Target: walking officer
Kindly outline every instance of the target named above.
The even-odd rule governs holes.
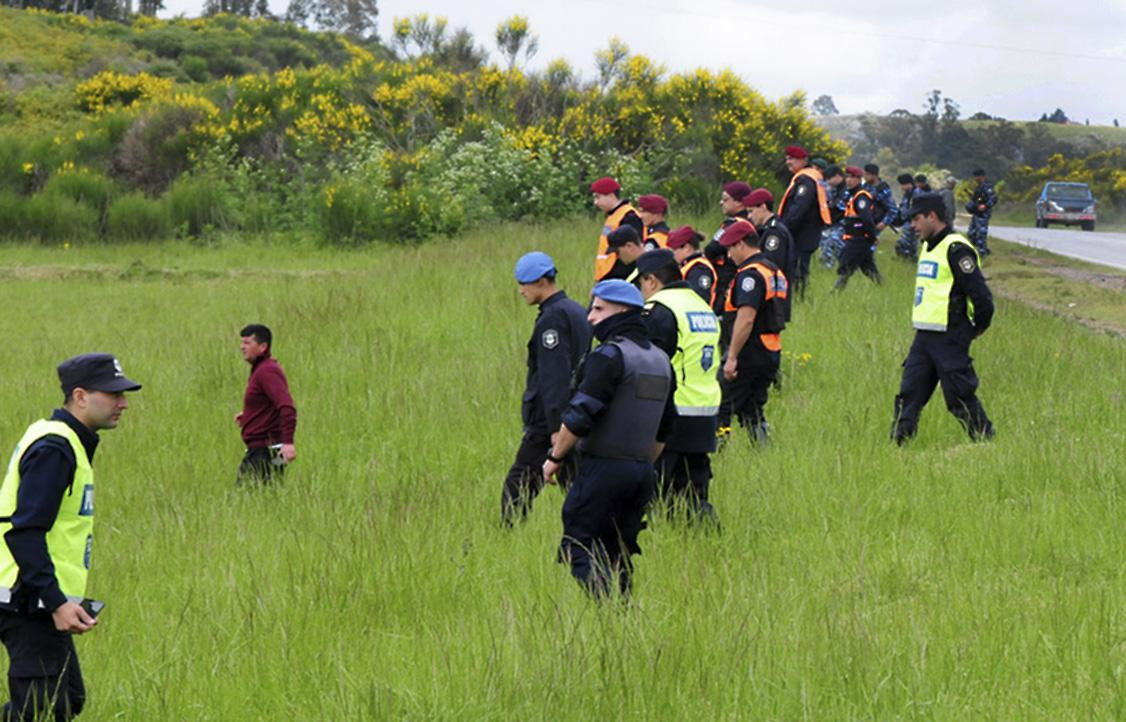
[[[838,271],[838,278],[834,287],[835,292],[843,289],[854,272],[860,270],[877,284],[882,281],[875,263],[874,254],[878,234],[873,214],[876,204],[869,190],[861,185],[862,170],[854,166],[846,166],[846,183],[850,192],[843,219],[844,241]]]
[[[644,254],[638,261],[641,291],[647,303],[645,318],[651,341],[669,356],[678,384],[674,396],[677,416],[657,465],[660,496],[670,503],[681,501],[690,515],[715,520],[715,512],[709,501],[708,490],[712,474],[709,456],[716,448],[717,413],[720,401],[720,389],[716,374],[720,356],[718,349],[719,326],[711,307],[682,278],[680,267],[672,251],[665,249]]]
[[[749,216],[760,237],[763,255],[782,271],[786,278],[790,278],[795,271],[796,259],[793,239],[789,230],[773,211],[773,196],[766,188],[757,188],[744,199],[749,211]],[[791,299],[787,298],[785,304],[785,319],[788,323],[791,318]]]
[[[727,256],[726,251],[719,243],[724,231],[735,222],[748,219],[748,213],[743,201],[752,189],[748,184],[742,181],[732,181],[723,186],[720,201],[720,205],[725,217],[723,221],[704,250],[705,255],[717,273],[717,282],[713,309],[718,317],[723,314],[723,307],[726,291],[735,273],[734,265]]]
[[[788,294],[788,282],[784,275],[762,252],[759,237],[753,225],[748,222],[732,224],[721,240],[738,270],[727,296],[725,323],[731,326],[730,339],[722,370],[727,386],[724,394],[730,402],[730,408],[750,434],[752,440],[764,445],[768,442],[769,429],[764,412],[769,388],[776,380],[780,364],[781,348],[780,334],[785,325],[785,304]]]
[[[843,243],[843,217],[849,194],[843,175],[839,166],[833,165],[826,169],[826,181],[828,188],[827,202],[829,206],[832,225],[822,230],[820,258],[822,265],[827,269],[832,268],[836,265]]]
[[[918,250],[918,238],[910,222],[909,213],[912,199],[916,191],[913,177],[908,173],[903,173],[898,176],[897,180],[900,186],[902,195],[900,201],[895,225],[900,226],[900,231],[895,246],[895,252],[898,257],[915,260]]]
[[[797,255],[793,282],[795,290],[804,296],[804,290],[810,271],[811,256],[820,246],[821,230],[832,223],[824,186],[820,182],[822,178],[821,171],[807,165],[808,152],[800,146],[788,146],[785,150],[785,163],[792,175],[791,181],[779,204],[778,214],[793,236]]]
[[[616,583],[623,597],[630,593],[632,572],[631,555],[639,553],[638,536],[644,527],[643,516],[655,490],[654,459],[659,458],[676,413],[673,400],[676,384],[667,354],[651,343],[641,313],[644,303],[638,288],[617,278],[594,286],[588,319],[600,344],[587,356],[577,376],[577,389],[564,412],[555,442],[543,466],[544,479],[552,484],[564,460],[576,447],[580,455],[578,473],[567,494],[562,510],[563,530],[559,560],[570,564],[572,574],[598,600],[611,594]]]
[[[988,229],[993,207],[998,203],[998,197],[992,183],[986,182],[986,175],[984,169],[978,169],[973,171],[975,186],[970,200],[965,205],[966,210],[971,214],[971,220],[967,234],[981,257],[987,256],[990,252],[987,246]]]
[[[994,435],[994,428],[976,395],[978,381],[969,353],[970,343],[988,329],[994,312],[992,297],[981,272],[979,255],[966,237],[951,231],[944,221],[942,197],[934,193],[919,193],[913,200],[909,213],[911,222],[923,241],[918,262],[912,321],[916,334],[903,368],[901,385],[896,399],[892,438],[900,445],[915,435],[919,414],[933,393],[936,384],[940,384],[948,409],[959,421],[973,440],[989,439]]]
[[[539,310],[527,347],[527,375],[521,407],[523,434],[515,459],[504,481],[501,504],[501,522],[507,526],[525,518],[543,485],[542,468],[569,398],[572,376],[582,357],[590,348],[591,334],[585,310],[557,287],[556,280],[557,272],[552,258],[543,252],[536,251],[524,255],[517,261],[514,272],[521,296],[528,305],[538,305]],[[559,476],[565,487],[573,478],[577,467],[576,458],[572,455],[562,466]]]
[[[608,235],[606,252],[615,256],[617,260],[603,280],[622,279],[636,284],[637,273],[636,266],[636,261],[645,251],[645,246],[640,235],[632,225],[622,225]]]
[[[106,353],[89,353],[68,359],[57,367],[65,402],[49,419],[33,422],[16,445],[0,490],[0,530],[5,540],[0,546],[0,636],[9,654],[9,699],[0,715],[3,720],[68,720],[80,713],[87,697],[72,635],[92,630],[102,603],[85,597],[93,545],[94,493],[93,455],[99,443],[98,431],[116,428],[128,403],[124,392],[140,390],[141,385],[126,377],[116,357]]]
[[[713,265],[700,250],[703,235],[695,231],[691,226],[684,225],[671,232],[668,239],[668,249],[672,250],[680,268],[683,279],[698,295],[714,309],[717,281],[717,274]]]
[[[863,169],[864,187],[872,196],[874,205],[872,214],[875,221],[875,227],[877,235],[894,222],[898,215],[898,208],[891,189],[888,183],[880,178],[878,165],[874,163],[867,163]]]
[[[646,251],[653,250],[666,247],[670,229],[666,219],[668,208],[668,201],[662,196],[655,194],[648,194],[638,197],[638,213],[643,222],[645,228],[644,237],[644,247]]]
[[[595,281],[605,278],[623,278],[619,271],[618,275],[609,275],[619,261],[607,248],[609,235],[623,224],[631,226],[637,231],[639,237],[644,237],[644,225],[636,210],[626,201],[620,198],[621,188],[617,181],[610,177],[603,177],[591,183],[590,187],[593,197],[593,204],[606,215],[599,240],[595,262]]]

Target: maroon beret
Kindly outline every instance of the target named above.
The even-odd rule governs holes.
[[[618,182],[611,177],[603,177],[591,183],[590,187],[591,193],[606,194],[617,193],[621,188]]]
[[[792,145],[786,147],[784,151],[785,156],[800,159],[804,159],[808,157],[808,153],[802,146]]]
[[[700,237],[692,227],[688,225],[684,225],[670,232],[667,239],[667,248],[676,249],[694,242],[698,246],[700,241]]]
[[[733,246],[747,238],[751,238],[757,242],[758,238],[757,231],[754,225],[749,221],[745,219],[738,219],[725,230],[719,240],[720,245],[726,247]]]
[[[638,199],[638,205],[639,209],[652,213],[662,214],[667,213],[668,207],[668,201],[662,196],[655,194],[642,195]]]
[[[864,171],[859,167],[853,165],[849,165],[845,167],[845,174],[860,178],[863,177]]]
[[[744,206],[751,207],[761,205],[768,203],[772,203],[774,199],[773,195],[765,188],[757,188],[747,195],[743,202]]]
[[[740,202],[752,191],[751,187],[746,183],[742,181],[733,181],[723,185],[723,190],[733,199]]]

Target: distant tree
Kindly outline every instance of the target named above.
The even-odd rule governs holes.
[[[938,89],[934,89],[927,94],[924,106],[926,116],[937,118],[939,117],[939,109],[942,104],[942,92]]]
[[[1042,114],[1038,122],[1049,122],[1061,124],[1067,123],[1069,119],[1062,109],[1057,107],[1051,114]]]
[[[316,16],[318,24],[324,29],[335,31],[355,39],[364,40],[376,38],[378,10],[375,0],[318,0]]]
[[[478,69],[485,64],[488,54],[485,48],[476,44],[472,35],[467,28],[462,27],[457,30],[434,50],[430,55],[436,62],[458,72]]]
[[[994,117],[987,113],[979,111],[969,117],[969,120],[976,121],[983,121],[994,120]]]
[[[944,122],[952,123],[957,121],[961,114],[960,107],[953,99],[946,97],[943,101],[943,110],[941,118]]]
[[[500,23],[496,28],[495,37],[499,51],[507,62],[509,69],[515,67],[517,58],[523,54],[525,61],[530,61],[538,50],[538,36],[531,34],[528,20],[525,16],[515,15]]]
[[[908,118],[913,117],[911,113],[905,109],[899,108],[894,110],[889,113],[889,117],[896,118]]]
[[[302,27],[308,27],[308,23],[313,11],[312,6],[312,0],[290,0],[284,18],[285,20],[296,24]]]
[[[143,15],[151,17],[155,17],[158,11],[163,10],[165,7],[164,0],[139,0],[138,7],[138,11]]]
[[[827,94],[822,94],[813,101],[811,108],[813,114],[821,116],[827,116],[838,115],[839,112],[831,96]]]
[[[448,21],[444,16],[435,16],[432,21],[428,13],[419,13],[412,18],[398,17],[393,20],[393,28],[392,45],[399,55],[406,58],[412,58],[433,54],[447,41]]]
[[[629,55],[629,48],[627,44],[615,35],[610,40],[607,48],[596,52],[595,58],[600,80],[600,89],[605,90],[618,76],[625,60]]]

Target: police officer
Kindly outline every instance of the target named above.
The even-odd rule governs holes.
[[[520,294],[528,305],[538,305],[539,310],[527,348],[527,374],[522,403],[523,436],[514,461],[504,481],[501,505],[501,521],[507,525],[525,518],[543,485],[542,468],[570,394],[571,378],[582,357],[590,349],[591,335],[585,309],[556,286],[557,272],[552,258],[543,252],[535,251],[524,255],[517,262],[514,271]],[[559,475],[564,485],[569,484],[577,468],[577,460],[573,455],[563,465]]]
[[[616,580],[622,595],[630,594],[632,571],[631,555],[639,553],[638,535],[644,527],[643,516],[656,488],[653,462],[659,457],[676,413],[674,404],[675,380],[667,355],[650,342],[641,313],[644,303],[639,289],[623,280],[613,279],[594,286],[588,319],[600,344],[587,357],[577,375],[577,388],[563,414],[561,428],[542,468],[545,479],[551,484],[564,458],[576,447],[580,455],[578,474],[568,492],[562,509],[563,533],[559,559],[570,564],[572,574],[598,599],[611,594]]]
[[[971,198],[965,205],[966,210],[971,214],[971,219],[967,234],[981,257],[989,255],[990,251],[987,246],[988,229],[993,207],[998,203],[998,197],[992,183],[987,182],[985,171],[979,168],[973,171],[973,176],[975,184]]]
[[[723,186],[719,204],[725,216],[723,221],[704,250],[704,254],[717,272],[717,281],[713,309],[719,317],[723,314],[723,306],[726,293],[735,272],[734,266],[728,258],[725,249],[719,244],[719,240],[726,229],[739,220],[748,218],[748,212],[742,201],[752,190],[748,184],[742,181],[731,181]]]
[[[644,225],[636,210],[626,201],[621,199],[620,194],[621,188],[617,181],[610,177],[603,177],[590,184],[594,206],[606,214],[599,240],[595,262],[595,281],[605,278],[622,278],[620,270],[614,275],[609,275],[618,261],[607,249],[608,235],[624,224],[631,226],[637,231],[639,237],[644,237]]]
[[[773,211],[774,196],[765,188],[759,188],[752,191],[745,200],[749,213],[749,217],[759,234],[763,255],[782,271],[786,278],[791,278],[795,271],[796,259],[793,239],[789,230]],[[791,299],[787,298],[785,302],[785,319],[788,323],[791,318]]]
[[[952,176],[948,176],[944,186],[939,192],[945,207],[945,214],[944,219],[948,227],[952,230],[954,229],[955,213],[956,208],[955,199],[955,191],[958,182],[956,178]]]
[[[666,219],[668,210],[668,201],[663,196],[655,194],[649,194],[638,197],[638,213],[642,220],[645,228],[643,245],[645,250],[654,250],[666,247],[670,229]]]
[[[785,325],[785,302],[788,295],[788,282],[784,275],[762,252],[758,235],[751,223],[735,223],[727,230],[721,240],[738,270],[727,296],[725,323],[731,324],[731,334],[722,369],[733,412],[751,435],[752,440],[764,445],[769,439],[769,429],[764,412],[769,388],[776,380],[780,363],[781,347],[780,334]]]
[[[671,232],[668,239],[668,249],[672,250],[680,268],[683,279],[701,298],[714,308],[717,282],[717,273],[713,265],[700,249],[704,237],[690,226],[684,225]]]
[[[895,225],[901,229],[895,245],[896,256],[907,259],[913,259],[917,256],[918,242],[916,234],[909,220],[909,211],[913,196],[916,191],[913,178],[908,172],[898,175],[897,181],[901,189],[901,195]]]
[[[930,187],[929,182],[925,174],[920,173],[915,175],[914,182],[917,192],[924,193],[932,192],[932,188]]]
[[[952,232],[943,220],[944,206],[938,193],[919,193],[913,200],[909,213],[911,221],[923,242],[918,262],[912,323],[917,332],[904,364],[901,385],[896,398],[892,437],[900,445],[915,435],[919,414],[933,393],[936,384],[940,384],[948,409],[960,422],[973,440],[992,438],[995,430],[976,395],[978,380],[969,354],[970,342],[988,329],[994,312],[992,297],[981,272],[978,254],[965,236]]]
[[[844,232],[843,236],[844,244],[841,252],[837,280],[834,287],[835,291],[843,290],[853,273],[859,270],[878,284],[882,280],[874,260],[874,249],[877,243],[877,228],[873,214],[876,204],[869,190],[861,185],[863,170],[854,166],[847,166],[845,176],[850,195],[844,214],[843,224]]]
[[[716,426],[720,395],[716,372],[719,362],[719,327],[711,307],[682,278],[680,267],[672,251],[666,249],[645,253],[638,261],[641,291],[647,303],[646,323],[652,342],[669,356],[678,381],[674,398],[677,416],[657,465],[661,496],[669,502],[682,501],[690,514],[715,520],[714,509],[709,501],[708,490],[712,474],[709,456],[716,449]]]
[[[898,208],[891,189],[888,183],[880,178],[878,165],[874,163],[869,163],[864,166],[864,188],[871,194],[874,204],[872,214],[876,223],[875,227],[877,235],[894,222],[898,214]]]
[[[622,225],[607,236],[607,253],[617,257],[615,263],[603,280],[621,279],[636,284],[637,275],[636,266],[636,260],[646,251],[641,236],[632,225]]]
[[[85,633],[96,625],[101,603],[86,598],[87,577],[90,567],[93,536],[94,494],[93,454],[99,443],[98,431],[116,428],[128,403],[124,392],[140,390],[141,385],[126,377],[118,361],[111,354],[91,353],[67,359],[57,369],[64,397],[63,408],[55,410],[50,419],[33,422],[19,440],[0,489],[0,529],[5,539],[0,548],[0,636],[8,652],[10,701],[3,706],[2,720],[71,719],[83,710],[86,694],[72,635]]]
[[[822,228],[832,224],[825,189],[821,184],[822,176],[818,169],[808,166],[808,153],[803,147],[794,145],[785,147],[785,163],[793,177],[778,206],[778,214],[793,236],[797,256],[793,281],[795,291],[804,296],[804,291],[810,271],[810,262],[812,255],[819,247]]]
[[[826,170],[826,184],[828,188],[827,202],[830,210],[831,225],[822,230],[822,234],[820,258],[822,265],[826,268],[832,268],[836,265],[843,243],[843,218],[849,194],[841,169],[836,165],[831,165]]]

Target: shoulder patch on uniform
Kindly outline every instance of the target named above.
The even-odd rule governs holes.
[[[755,282],[754,277],[750,275],[745,275],[741,283],[741,289],[745,292],[749,292],[753,290],[755,286]]]
[[[805,193],[806,193],[807,189],[805,185],[799,185],[796,191],[797,195],[801,195]]]
[[[764,249],[770,251],[774,251],[778,249],[780,242],[780,238],[776,235],[769,235],[765,240]]]
[[[542,345],[547,349],[553,349],[559,344],[559,333],[554,329],[549,329],[542,332],[541,339]]]
[[[707,289],[711,286],[712,282],[711,277],[707,274],[702,274],[698,280],[698,284],[702,289]]]
[[[865,198],[862,197],[857,199],[857,206],[859,209],[863,209],[867,206],[867,202]]]
[[[959,261],[959,266],[962,271],[966,273],[972,273],[975,269],[975,262],[973,257],[969,255],[962,257]]]

